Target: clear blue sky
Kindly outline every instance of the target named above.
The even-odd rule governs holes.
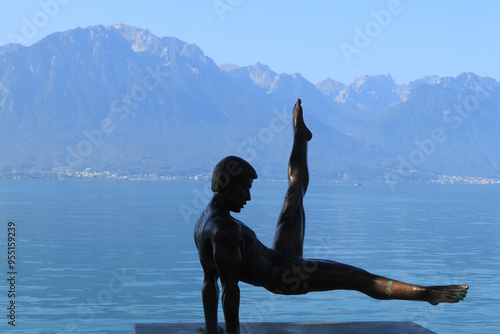
[[[421,0],[321,1],[207,0],[144,1],[112,0],[34,0],[12,1],[2,0],[0,11],[0,46],[18,38],[29,45],[53,32],[100,24],[107,25],[122,23],[148,29],[157,36],[172,36],[197,45],[218,64],[233,63],[241,66],[260,62],[269,66],[276,72],[300,73],[314,84],[328,77],[348,84],[358,76],[390,73],[398,84],[430,75],[455,76],[466,70],[500,80],[500,1],[441,1]]]

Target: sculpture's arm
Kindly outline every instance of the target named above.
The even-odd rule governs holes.
[[[239,235],[239,228],[236,227],[229,230],[220,231],[215,235],[214,242],[214,258],[217,270],[220,277],[222,288],[222,304],[226,327],[226,333],[231,334],[240,333],[239,322],[239,314],[240,292],[238,284],[239,280],[239,275],[242,259],[241,252],[238,245]]]
[[[217,312],[218,308],[219,290],[216,273],[215,273],[204,265],[202,265],[204,273],[204,280],[202,290],[202,297],[205,319],[206,330],[205,331],[206,334],[217,334],[219,333]]]

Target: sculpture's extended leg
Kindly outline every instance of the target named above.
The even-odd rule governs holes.
[[[313,260],[299,259],[291,266],[282,264],[284,269],[279,279],[279,283],[274,285],[277,289],[271,291],[275,293],[286,294],[302,294],[315,291],[346,290],[353,290],[361,292],[375,299],[390,300],[390,299],[424,301],[436,305],[442,302],[457,302],[464,299],[467,293],[468,285],[428,286],[422,286],[410,284],[370,273],[362,269],[328,260]]]
[[[305,228],[305,217],[303,205],[303,198],[307,190],[309,180],[309,176],[307,162],[307,152],[308,142],[313,136],[304,123],[300,98],[295,105],[293,118],[294,138],[292,150],[289,161],[288,172],[288,179],[289,187],[286,194],[281,212],[277,224],[273,242],[273,249],[292,254],[299,257],[303,256],[303,248]]]

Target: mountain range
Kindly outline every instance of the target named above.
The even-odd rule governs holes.
[[[467,177],[500,178],[500,89],[497,80],[467,72],[454,77],[429,76],[397,86],[390,75],[361,76],[348,85],[328,78],[314,85],[299,74],[276,73],[268,66],[258,63],[248,66],[229,64],[218,65],[197,46],[172,37],[157,37],[147,30],[119,24],[111,26],[95,26],[51,34],[31,46],[8,44],[0,47],[0,175],[71,175],[77,171],[108,172],[119,175],[146,175],[182,176],[207,175],[221,158],[228,155],[238,155],[249,160],[262,178],[286,179],[286,168],[292,140],[291,112],[297,98],[301,98],[307,123],[314,135],[309,147],[310,176],[317,180],[364,180],[398,182],[436,179],[440,174]]]

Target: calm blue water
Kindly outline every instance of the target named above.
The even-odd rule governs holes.
[[[206,182],[112,181],[0,180],[0,256],[2,282],[0,286],[0,332],[19,333],[129,333],[134,322],[203,322],[200,292],[202,275],[192,237],[193,224],[208,199]],[[500,326],[500,186],[482,185],[396,185],[394,192],[386,185],[367,185],[311,184],[305,202],[307,225],[305,256],[331,259],[361,267],[372,272],[412,283],[426,285],[468,283],[471,287],[466,301],[456,304],[441,304],[434,307],[422,302],[376,301],[356,292],[342,291],[309,294],[304,296],[276,296],[262,289],[241,284],[241,321],[413,321],[438,333],[499,333]],[[252,227],[265,245],[271,243],[274,226],[286,187],[286,183],[254,182],[253,199],[238,217]],[[7,325],[7,268],[6,241],[8,220],[17,223],[16,328]]]

